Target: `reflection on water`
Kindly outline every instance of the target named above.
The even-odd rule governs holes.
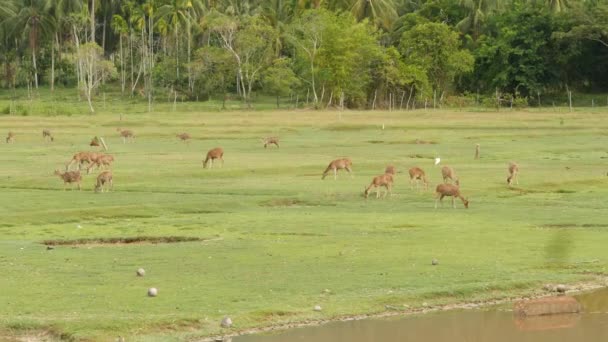
[[[375,319],[332,323],[322,326],[293,329],[273,335],[252,335],[233,338],[233,342],[294,342],[298,341],[333,342],[405,342],[409,341],[448,342],[514,342],[608,341],[608,290],[577,296],[584,309],[583,314],[574,314],[530,317],[526,319],[515,317],[512,312],[493,310],[475,310],[440,312],[394,319]]]

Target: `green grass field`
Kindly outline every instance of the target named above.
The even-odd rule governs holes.
[[[1,138],[10,130],[17,134],[15,144],[0,144],[0,337],[35,336],[61,339],[113,341],[119,334],[131,341],[186,340],[253,327],[280,323],[384,311],[386,306],[412,306],[488,299],[529,292],[547,282],[571,282],[590,279],[607,271],[608,204],[608,113],[602,110],[552,113],[548,111],[487,113],[458,111],[369,112],[336,112],[308,111],[198,112],[193,104],[190,111],[125,114],[104,113],[94,116],[0,116]],[[84,177],[83,191],[63,191],[63,184],[53,171],[64,166],[75,152],[92,149],[87,144],[93,136],[104,136],[114,157],[114,192],[93,193],[96,172]],[[443,209],[434,209],[433,189],[440,181],[440,168],[432,164],[437,155],[459,175],[463,194],[471,201],[467,211],[459,201],[453,210],[448,199]],[[46,249],[43,240],[129,237],[197,236],[201,241],[177,243],[108,245],[100,243]],[[392,198],[363,199],[363,188],[390,163],[399,169]],[[341,172],[335,182],[330,176],[322,182],[320,175],[331,159],[346,156],[353,159],[355,178]],[[413,166],[424,167],[432,183],[428,192],[410,191],[407,169]],[[218,146],[225,148],[225,166],[221,169],[203,169],[201,161],[208,149]],[[507,163],[513,160],[520,164],[519,187],[507,188]],[[137,135],[136,143],[122,144],[115,127],[131,128]],[[263,148],[259,138],[269,135],[281,136],[282,148]],[[55,136],[55,143],[43,143],[41,129],[50,128]],[[227,314],[235,321],[232,329],[221,329],[218,322]],[[190,144],[181,143],[174,135],[186,131],[194,137]],[[474,160],[474,145],[481,144],[482,159]],[[159,288],[156,299],[145,296],[149,287]],[[146,277],[134,276],[138,267],[146,268]],[[322,313],[311,310],[317,303],[323,307]],[[439,259],[439,266],[430,266],[433,258]],[[433,144],[416,144],[417,138]]]

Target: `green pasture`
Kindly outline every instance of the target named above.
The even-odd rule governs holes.
[[[174,112],[168,103],[148,115],[141,103],[132,112],[126,103],[95,115],[49,116],[0,116],[0,337],[36,336],[51,339],[111,341],[122,335],[129,341],[189,340],[272,324],[380,312],[389,308],[501,298],[533,291],[548,283],[590,280],[608,267],[608,112],[598,109],[483,112],[439,110],[400,112],[307,111],[303,110],[205,112],[194,105]],[[93,193],[96,172],[84,176],[83,191],[66,191],[53,170],[62,169],[74,153],[93,149],[87,144],[94,135],[104,137],[113,156],[114,192]],[[443,208],[434,210],[433,188],[440,182],[440,167],[432,164],[437,155],[460,176],[462,194],[471,201],[468,211],[459,201],[453,210],[448,199]],[[201,242],[62,245],[48,251],[43,240],[159,236],[199,237]],[[364,200],[363,189],[390,163],[399,169],[392,198]],[[345,156],[353,159],[354,179],[344,173],[321,180],[321,173],[332,159]],[[413,166],[425,168],[432,184],[427,192],[410,190],[407,169]],[[224,168],[202,169],[203,153],[217,145],[225,148]],[[508,161],[520,164],[519,185],[509,189],[506,183]],[[137,134],[135,143],[123,144],[115,128],[129,128]],[[270,135],[280,136],[282,147],[263,149],[260,138]],[[42,141],[41,129],[49,128],[55,136],[53,144]],[[224,329],[218,324],[226,314],[234,320],[233,328]],[[194,139],[186,145],[174,135],[188,131]],[[9,129],[16,134],[15,144],[3,143]],[[158,287],[158,298],[146,297],[148,287]],[[475,144],[481,144],[481,160],[473,160]],[[138,267],[146,269],[146,277],[134,276]],[[316,304],[323,306],[323,312],[312,311]]]

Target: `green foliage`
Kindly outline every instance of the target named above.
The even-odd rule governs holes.
[[[277,96],[277,108],[279,105],[279,96],[287,96],[291,94],[301,85],[301,81],[297,77],[290,66],[291,62],[288,58],[280,58],[275,60],[271,66],[265,70],[262,80],[262,86],[264,90],[273,95]]]
[[[480,38],[479,43],[480,48],[476,50],[477,58],[476,72],[481,82],[481,88],[487,91],[497,88],[501,91],[513,93],[518,92],[526,96],[542,91],[546,83],[554,81],[550,78],[555,77],[550,68],[551,63],[558,52],[551,43],[551,35],[553,31],[553,20],[547,11],[537,7],[522,6],[516,5],[508,12],[495,18],[492,24],[492,29],[487,35]]]
[[[461,48],[461,43],[458,33],[453,30],[446,24],[434,23],[426,23],[416,25],[411,29],[404,32],[398,47],[403,54],[405,63],[413,65],[425,71],[432,88],[441,92],[450,87],[455,77],[462,74],[469,72],[473,69],[474,59],[470,52]]]
[[[222,95],[222,107],[225,108],[225,99],[226,95],[233,86],[234,80],[234,72],[236,64],[232,55],[227,50],[211,46],[200,48],[196,52],[196,56],[193,62],[193,70],[197,83],[206,94],[213,95]]]

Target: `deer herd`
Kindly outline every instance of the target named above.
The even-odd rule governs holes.
[[[112,155],[100,152],[86,151],[75,153],[65,167],[65,173],[55,169],[54,174],[60,177],[64,184],[64,190],[69,185],[76,184],[81,191],[82,176],[80,170],[86,165],[86,174],[90,174],[91,170],[95,168],[101,170],[95,181],[94,192],[110,191],[113,187],[113,177],[111,169],[114,159]],[[443,182],[435,187],[435,209],[444,197],[451,197],[454,209],[456,198],[460,199],[466,209],[470,205],[467,198],[463,197],[460,191],[460,181],[453,168],[448,166],[442,166],[441,171]],[[392,195],[392,189],[397,172],[395,166],[390,165],[385,168],[384,174],[374,177],[369,185],[365,187],[363,195],[366,199],[372,190],[376,190],[376,198],[380,198],[381,187],[385,189],[383,196]],[[330,162],[324,171],[321,178],[324,179],[332,172],[336,181],[339,170],[346,170],[353,179],[352,160],[349,158],[340,158]],[[428,190],[429,183],[425,171],[421,168],[416,166],[409,169],[410,189],[419,191],[422,182],[424,190]],[[208,151],[203,161],[203,168],[212,168],[214,163],[219,160],[221,168],[224,163],[224,150],[219,146]],[[507,169],[508,173],[507,182],[508,186],[519,184],[518,179],[519,167],[517,163],[510,162]],[[135,135],[132,130],[117,128],[116,130],[124,143],[134,142]],[[262,141],[264,148],[273,145],[279,148],[279,137],[264,137]],[[45,142],[51,142],[55,140],[50,130],[43,128],[42,135]],[[175,135],[178,139],[184,142],[189,142],[192,138],[190,134],[184,132]],[[6,140],[7,145],[16,142],[16,134],[9,130]],[[94,137],[89,146],[100,146],[98,137]],[[479,144],[476,144],[475,159],[479,159]],[[71,170],[73,166],[76,170]]]

